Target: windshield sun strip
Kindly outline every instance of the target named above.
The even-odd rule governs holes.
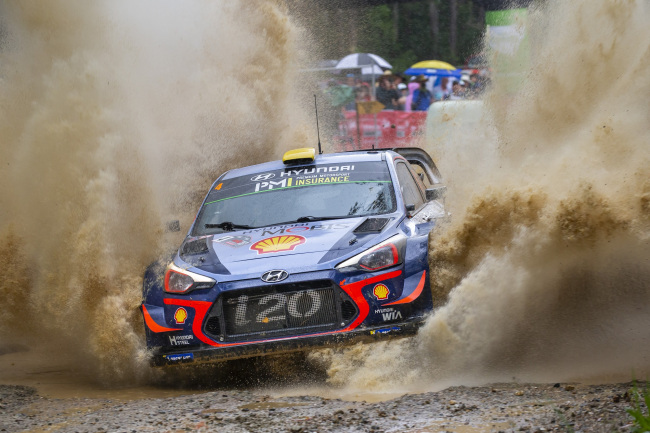
[[[337,182],[326,184],[315,184],[291,186],[275,188],[267,190],[260,191],[256,191],[252,192],[224,198],[205,203],[207,205],[218,202],[240,197],[261,193],[276,191],[287,189],[299,188],[317,186],[323,186],[339,184],[346,184],[369,183],[393,183],[389,180],[384,181],[357,181]]]

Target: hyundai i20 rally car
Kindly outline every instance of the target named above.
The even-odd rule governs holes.
[[[432,296],[429,288],[428,235],[438,219],[445,216],[440,175],[431,158],[422,149],[404,148],[315,155],[314,149],[299,149],[286,153],[282,161],[275,161],[228,171],[217,179],[211,187],[186,238],[170,263],[150,265],[144,276],[142,312],[145,322],[147,346],[153,354],[152,365],[213,361],[319,347],[327,345],[414,333],[432,309]]]

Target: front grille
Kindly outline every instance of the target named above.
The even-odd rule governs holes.
[[[344,321],[348,321],[352,319],[357,313],[357,309],[353,302],[349,300],[346,300],[341,303],[341,309],[342,317]]]
[[[221,332],[220,320],[218,316],[212,316],[207,320],[205,328],[207,333],[210,334],[215,335],[219,335]]]
[[[205,333],[222,341],[245,340],[276,337],[287,335],[295,335],[339,329],[347,325],[358,313],[357,308],[345,292],[328,280],[303,283],[275,284],[224,293],[214,305],[205,324]]]

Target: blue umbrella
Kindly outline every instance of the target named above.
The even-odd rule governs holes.
[[[448,63],[442,61],[432,60],[417,62],[403,73],[407,75],[420,75],[440,77],[452,77],[461,78],[461,69],[457,69]]]

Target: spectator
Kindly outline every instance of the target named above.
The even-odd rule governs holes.
[[[478,89],[480,87],[479,78],[478,74],[474,74],[476,73],[470,75],[469,85],[472,90]]]
[[[376,91],[376,100],[384,105],[384,109],[389,110],[393,110],[398,109],[398,105],[399,95],[397,91],[394,87],[389,75],[384,75],[379,78],[379,85]]]
[[[470,75],[469,80],[468,86],[466,88],[466,94],[470,97],[475,98],[481,93],[484,88],[482,81],[477,73],[475,73]]]
[[[424,75],[419,75],[414,81],[419,84],[419,88],[414,91],[411,106],[412,111],[426,111],[433,101],[433,98],[430,92],[426,89],[426,85],[427,79]]]
[[[436,101],[449,99],[449,96],[451,92],[449,81],[448,77],[441,77],[438,85],[433,88],[434,98]]]
[[[407,85],[403,83],[399,83],[397,84],[397,88],[399,95],[398,103],[399,105],[399,110],[404,111],[406,107],[405,106],[407,99],[409,95],[409,91]]]
[[[344,85],[340,85],[333,79],[328,81],[327,86],[325,93],[328,97],[332,106],[335,107],[342,107],[354,100],[354,88]]]
[[[368,86],[360,85],[355,90],[356,94],[355,101],[358,102],[366,102],[371,101],[371,97],[369,88]]]
[[[357,85],[357,81],[355,75],[352,73],[348,73],[346,76],[346,82],[345,84],[350,87],[356,87]]]
[[[392,79],[393,77],[393,81],[394,85],[398,88],[399,91],[399,86],[400,84],[404,84],[404,78],[399,74],[393,74]]]
[[[465,92],[460,82],[458,81],[454,81],[452,85],[452,92],[449,97],[450,100],[460,100],[465,98]]]
[[[409,112],[413,111],[412,108],[413,95],[415,91],[415,90],[419,88],[420,84],[414,81],[411,81],[408,85],[408,90],[409,94],[405,102],[405,111]]]

